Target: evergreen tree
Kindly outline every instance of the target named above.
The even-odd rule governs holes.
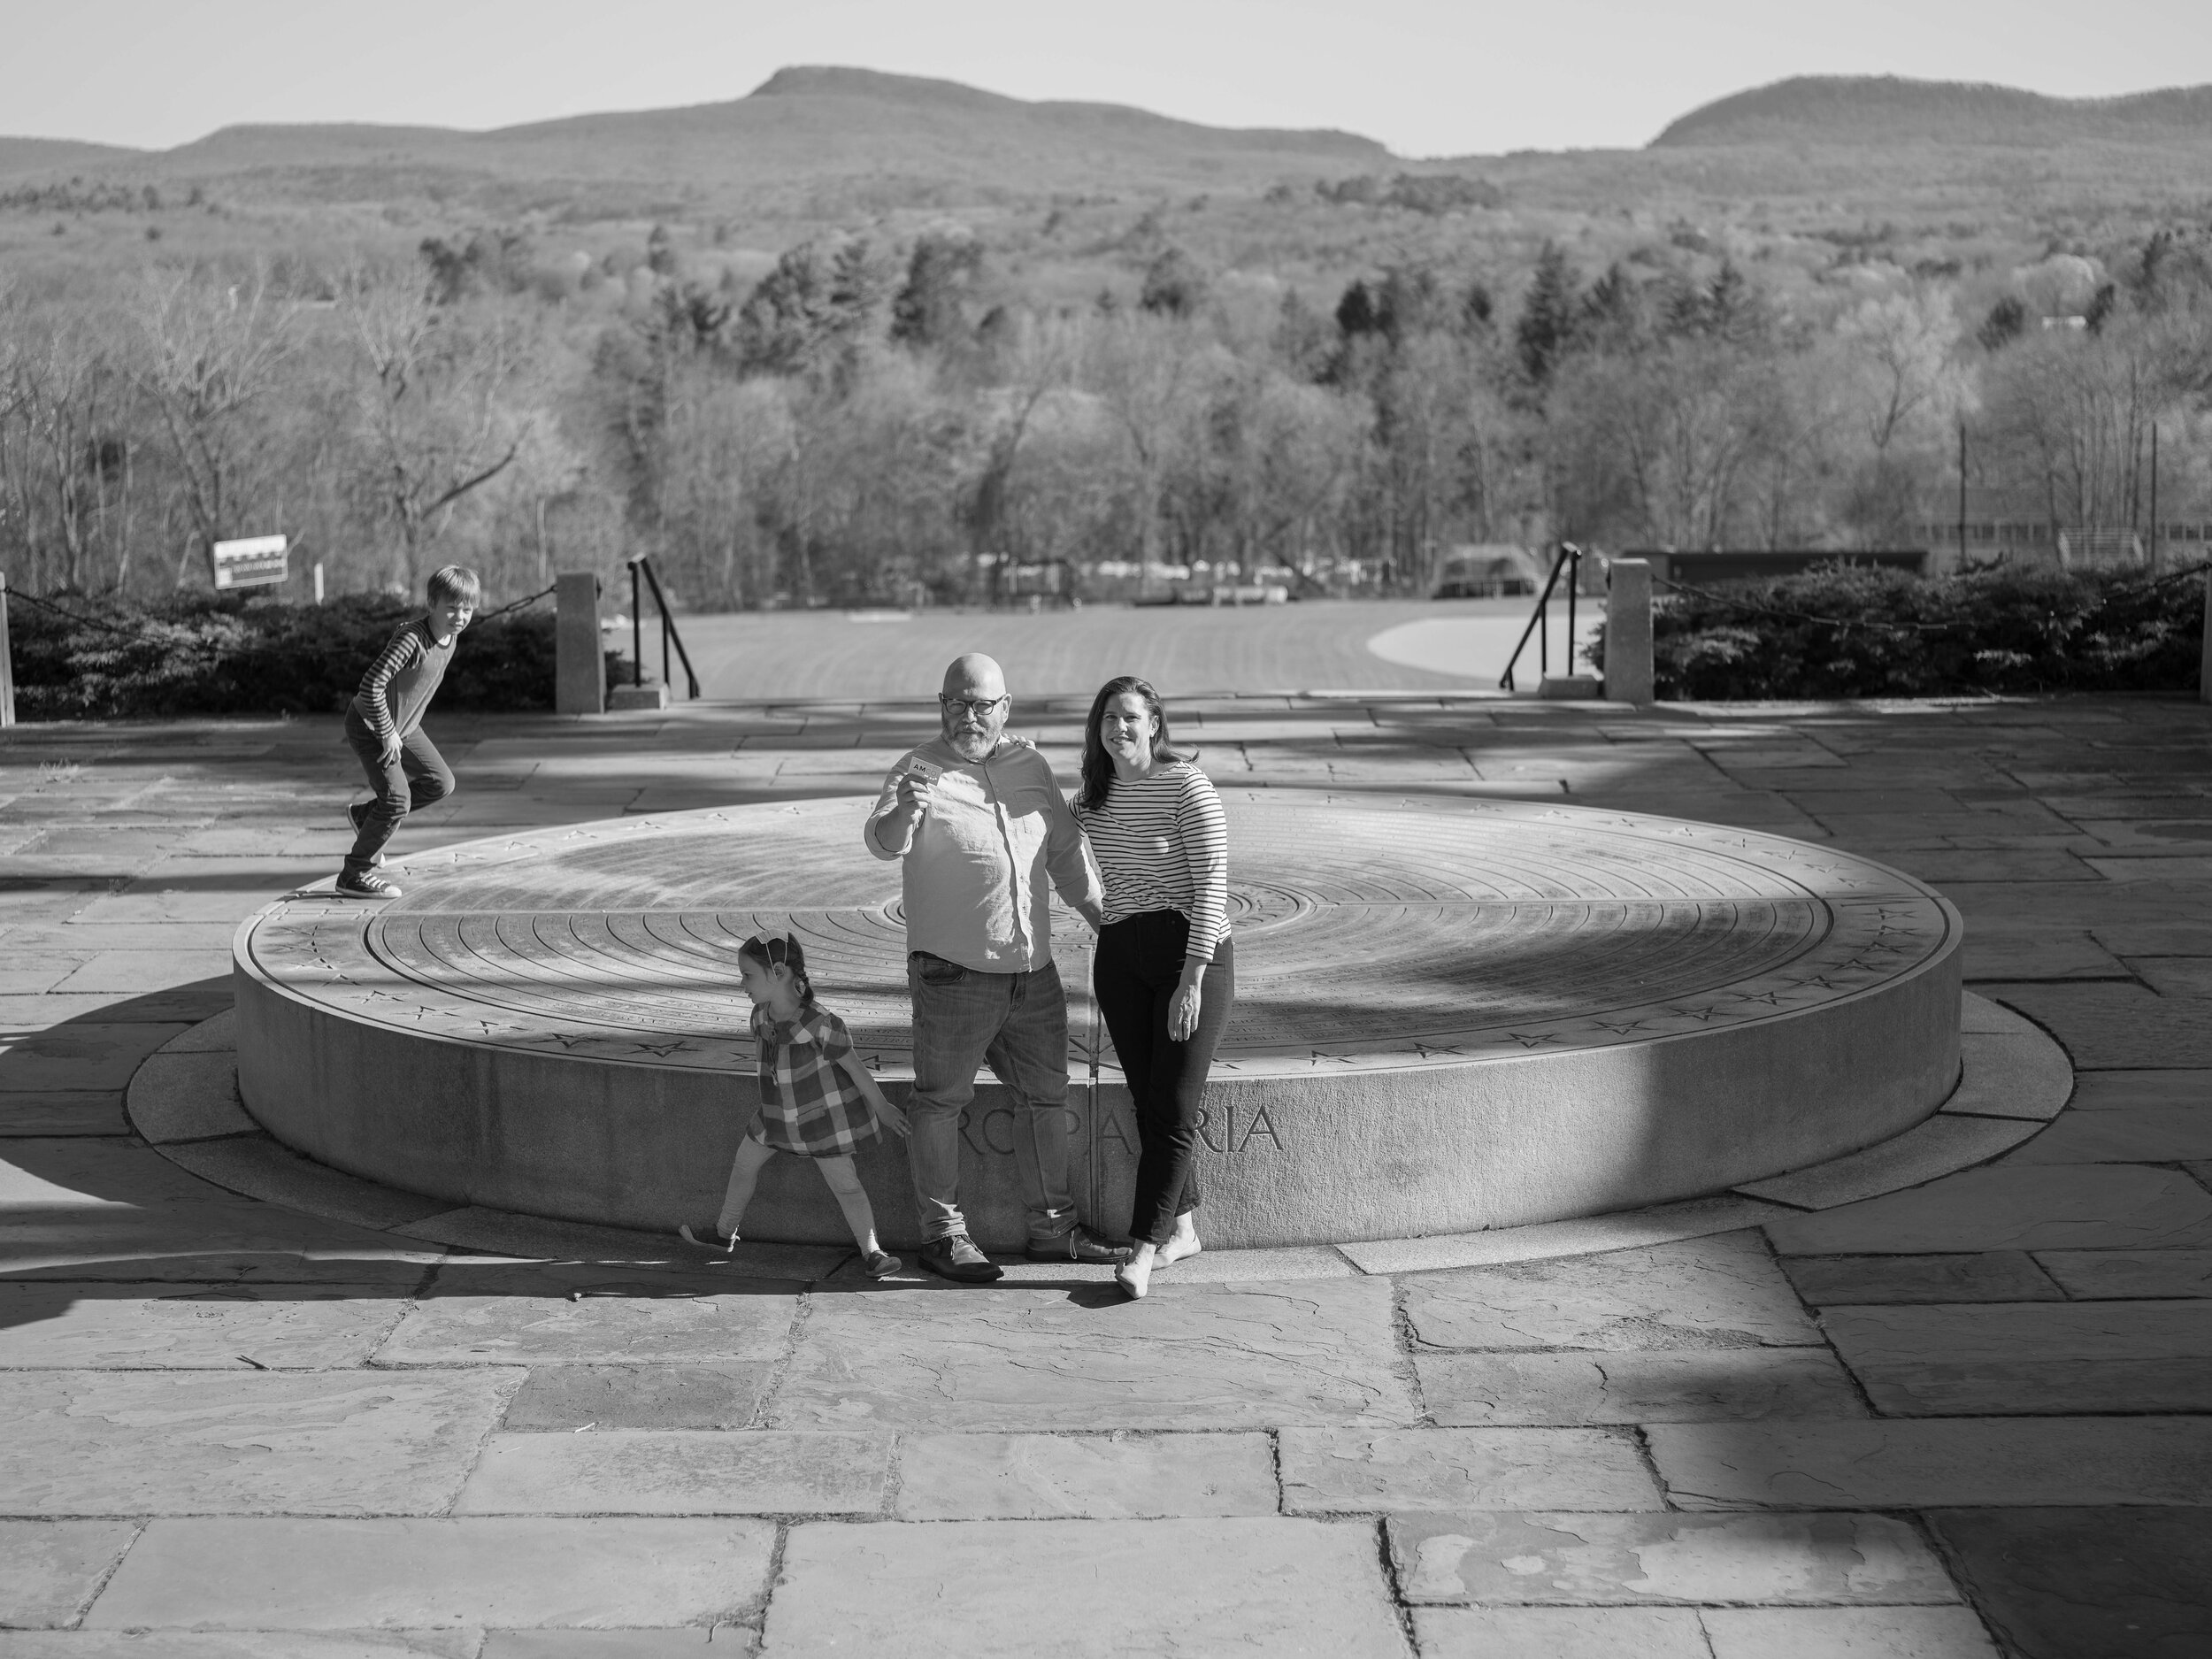
[[[1534,275],[1516,329],[1516,344],[1521,365],[1529,380],[1540,386],[1548,383],[1559,361],[1575,344],[1579,305],[1578,280],[1563,250],[1555,242],[1548,241],[1540,253]]]

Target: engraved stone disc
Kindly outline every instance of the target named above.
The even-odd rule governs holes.
[[[1227,789],[1237,1002],[1216,1066],[1200,1175],[1219,1243],[1397,1236],[1572,1215],[1717,1189],[1885,1139],[1937,1108],[1955,1079],[1958,918],[1938,895],[1885,865],[1785,838],[1648,816],[1534,803]],[[692,1217],[718,1172],[757,1087],[733,949],[750,933],[795,932],[819,992],[895,1095],[912,1074],[898,867],[862,847],[863,803],[840,799],[619,819],[465,844],[397,865],[407,896],[380,908],[310,893],[251,918],[237,938],[246,1102],[281,1139],[347,1169],[464,1201],[638,1225]],[[1069,999],[1071,1099],[1079,1203],[1118,1231],[1135,1135],[1111,1047],[1088,995],[1089,930],[1063,912],[1054,947]],[[987,1076],[964,1131],[994,1233],[1020,1237],[1019,1104]],[[787,1235],[839,1236],[826,1195],[788,1179]],[[900,1152],[887,1142],[872,1175],[880,1221],[906,1233]],[[409,1098],[378,1102],[380,1075]],[[414,1122],[400,1145],[376,1128]]]

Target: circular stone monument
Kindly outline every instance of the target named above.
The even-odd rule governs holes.
[[[1958,1080],[1959,919],[1943,898],[1895,871],[1826,847],[1678,819],[1523,802],[1226,789],[1239,1002],[1214,1071],[1200,1156],[1208,1240],[1229,1247],[1352,1240],[1508,1226],[1679,1200],[1820,1162],[1895,1135],[1936,1110]],[[796,931],[820,991],[896,1100],[912,1079],[898,867],[863,847],[864,803],[843,799],[637,817],[480,841],[405,860],[403,899],[377,907],[310,892],[269,905],[235,937],[241,1089],[247,1110],[284,1143],[343,1171],[455,1202],[656,1230],[711,1218],[757,1087],[733,948],[754,932]],[[1054,940],[1070,1006],[1070,1128],[1078,1205],[1109,1232],[1126,1226],[1136,1135],[1111,1048],[1088,993],[1089,931],[1064,915]],[[986,1247],[1018,1246],[1024,1233],[1010,1102],[987,1071],[964,1124],[963,1206]],[[745,1229],[755,1239],[839,1241],[847,1236],[825,1187],[800,1159],[772,1160]],[[903,1142],[888,1138],[860,1159],[887,1239],[913,1241]]]

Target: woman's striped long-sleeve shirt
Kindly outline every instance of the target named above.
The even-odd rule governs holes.
[[[1203,773],[1189,763],[1174,761],[1133,782],[1116,778],[1102,804],[1076,808],[1103,880],[1105,918],[1109,924],[1151,910],[1172,908],[1188,918],[1187,959],[1210,963],[1218,941],[1226,933],[1227,838],[1224,814],[1217,791]]]

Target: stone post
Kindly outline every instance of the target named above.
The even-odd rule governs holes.
[[[1651,565],[1644,559],[1619,558],[1610,561],[1605,641],[1605,697],[1610,701],[1645,704],[1654,701],[1654,672]]]
[[[563,573],[557,577],[557,711],[565,714],[603,714],[606,707],[604,659],[600,625],[599,578],[592,572]]]
[[[2212,566],[2205,571],[2206,605],[2200,651],[2200,701],[2212,703]],[[0,663],[4,663],[4,646],[0,646]]]

